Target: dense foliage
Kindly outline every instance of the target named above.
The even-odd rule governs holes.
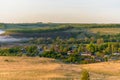
[[[19,47],[3,48],[0,49],[0,55],[3,56],[20,56],[24,55],[34,57],[36,56],[45,57],[58,59],[64,62],[69,63],[92,63],[97,62],[108,61],[110,59],[114,58],[118,59],[119,57],[119,55],[114,55],[114,53],[120,53],[120,43],[116,42],[108,42],[106,43],[102,41],[103,42],[94,43],[90,42],[89,44],[66,44],[68,43],[62,44],[48,44],[35,45]]]

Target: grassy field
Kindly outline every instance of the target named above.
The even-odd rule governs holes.
[[[68,65],[61,63],[60,62],[53,59],[41,58],[36,57],[36,58],[20,57],[0,57],[0,79],[3,80],[38,80],[42,79],[40,80],[46,79],[44,80],[48,79],[55,80],[59,78],[60,78],[60,80],[75,78],[80,78],[80,75],[81,69],[76,69],[76,66],[74,65]]]
[[[94,73],[101,75],[101,79],[102,77],[104,78],[100,80],[120,80],[120,61],[112,61],[114,62],[110,62],[98,63],[92,64],[82,65],[82,67],[80,68],[86,69],[91,72]],[[98,76],[98,78],[99,78],[99,77]]]
[[[92,31],[94,33],[98,33],[98,32],[102,34],[116,34],[120,33],[120,28],[91,28],[90,31]]]
[[[70,64],[65,64],[61,62],[57,61],[53,59],[44,58],[34,57],[36,58],[26,57],[0,57],[0,80],[80,80],[81,72],[82,69],[86,69],[90,72],[90,76],[91,80],[120,80],[120,65],[120,61],[112,62],[99,63],[93,64],[80,65]]]

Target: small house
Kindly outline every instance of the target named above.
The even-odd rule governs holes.
[[[113,53],[112,55],[116,56],[120,56],[120,53]]]
[[[70,55],[75,53],[71,50],[67,52],[67,55]]]
[[[84,52],[79,54],[82,56],[92,56],[92,53],[90,52]]]
[[[41,47],[39,50],[39,54],[42,54],[44,51]]]
[[[95,62],[100,62],[104,61],[103,58],[99,57],[95,57]]]
[[[23,47],[21,50],[23,54],[26,54],[27,52]]]

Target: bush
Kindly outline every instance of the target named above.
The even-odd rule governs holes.
[[[84,71],[83,69],[82,74],[81,80],[90,80],[89,72],[85,70]]]

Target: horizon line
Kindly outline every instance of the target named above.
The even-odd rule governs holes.
[[[114,23],[116,22],[110,23],[106,23],[108,22],[103,23],[97,22],[98,23],[90,22],[0,22],[0,24],[38,24],[36,23],[45,24],[120,24],[120,23]]]

